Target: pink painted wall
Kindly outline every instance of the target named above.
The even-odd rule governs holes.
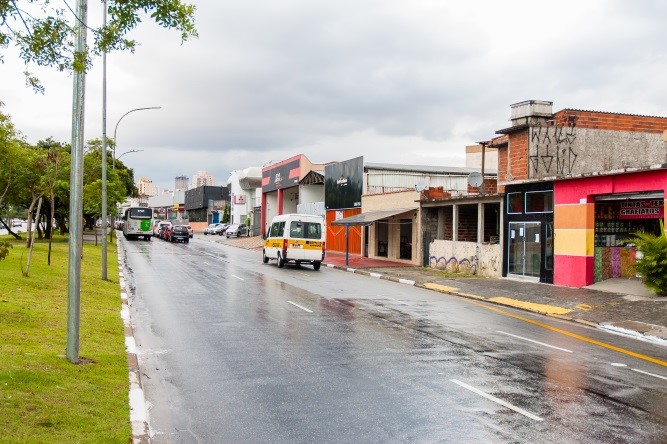
[[[554,206],[555,218],[560,205],[576,204],[585,203],[593,203],[596,195],[656,191],[661,191],[667,195],[667,169],[656,170],[622,174],[556,181],[554,185]],[[594,256],[581,256],[555,255],[554,268],[554,284],[572,287],[583,287],[594,283]],[[594,221],[590,221],[590,226],[581,227],[590,230],[594,229]]]

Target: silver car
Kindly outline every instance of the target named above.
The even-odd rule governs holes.
[[[223,224],[219,223],[213,223],[204,229],[203,233],[204,235],[211,234],[215,234],[214,232],[215,228]]]
[[[248,227],[244,224],[233,224],[229,226],[225,232],[225,237],[229,238],[233,236],[237,237],[244,236],[248,234]]]

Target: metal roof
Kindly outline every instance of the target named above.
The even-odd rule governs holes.
[[[369,225],[376,221],[394,216],[406,212],[419,210],[416,208],[404,208],[402,209],[398,209],[368,212],[345,218],[336,220],[331,222],[331,225],[354,225],[358,226]]]
[[[480,168],[473,168],[449,166],[415,165],[394,164],[380,163],[364,163],[364,170],[371,169],[393,171],[443,174],[450,174],[467,175],[473,172],[479,172]],[[485,175],[496,175],[498,170],[491,169],[485,170]]]

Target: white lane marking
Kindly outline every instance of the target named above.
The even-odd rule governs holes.
[[[612,363],[609,365],[616,367],[627,367],[627,364],[619,363]]]
[[[544,419],[525,410],[508,403],[498,398],[488,394],[476,388],[455,379],[450,379],[450,381],[491,401],[495,402],[536,421],[542,421]]]
[[[399,279],[399,283],[405,284],[413,286],[415,285],[415,281],[406,279]]]
[[[396,299],[386,296],[380,296],[393,301],[401,305],[410,305],[402,301],[400,301]]]
[[[306,308],[291,301],[286,301],[286,302],[295,306],[309,313],[313,313],[314,312]]]
[[[232,274],[231,276],[239,280],[244,281],[244,279],[238,276]]]
[[[544,343],[534,340],[516,335],[509,333],[501,331],[496,331],[499,333],[523,340],[538,344],[544,346],[570,353],[574,353],[570,350],[558,347]]]
[[[631,370],[636,372],[651,376],[662,379],[667,380],[667,377],[647,372],[637,369],[631,368]]]
[[[371,272],[370,275],[372,277],[377,278],[381,278],[382,276],[382,274],[376,273]]]

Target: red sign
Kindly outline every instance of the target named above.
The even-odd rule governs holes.
[[[621,202],[619,210],[619,219],[623,220],[632,219],[647,219],[664,218],[664,200],[657,199],[646,200],[637,200]]]

